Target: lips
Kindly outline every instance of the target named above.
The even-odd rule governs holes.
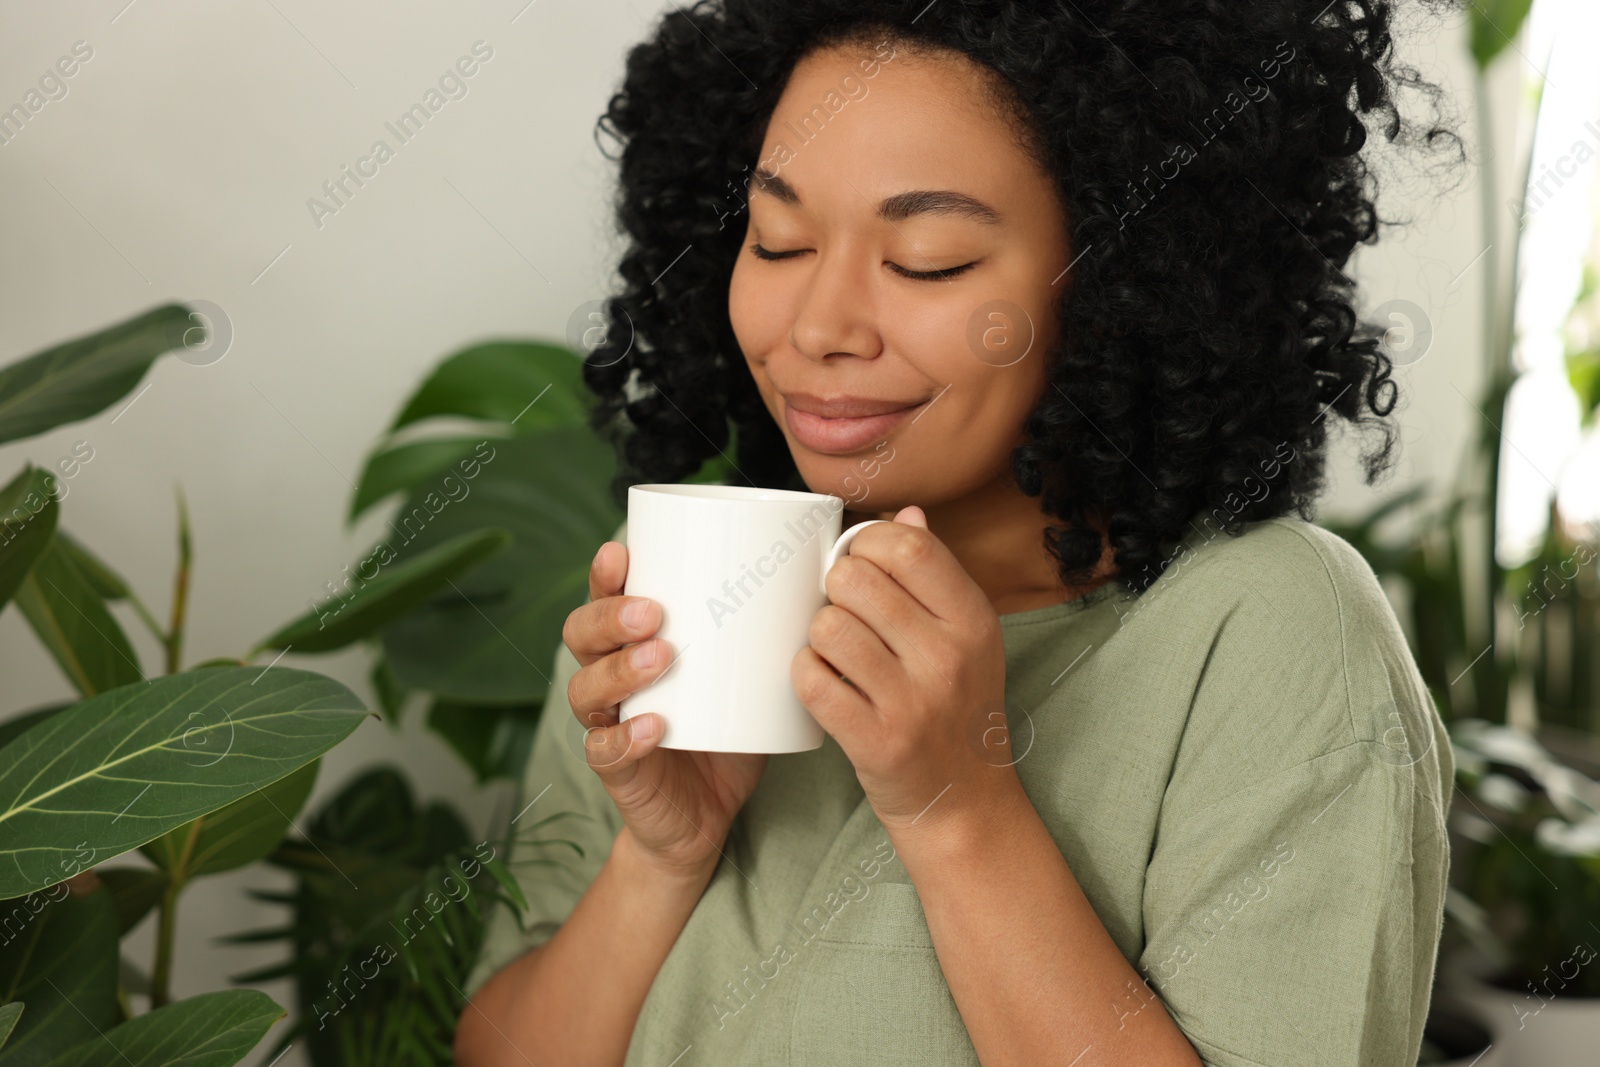
[[[848,419],[869,417],[891,413],[920,405],[921,400],[884,400],[847,396],[829,400],[803,393],[785,393],[784,397],[789,406],[799,411],[827,419]]]
[[[905,401],[847,397],[827,401],[805,394],[785,394],[785,421],[792,436],[804,447],[824,454],[845,454],[856,451],[883,438],[922,407],[925,401]]]

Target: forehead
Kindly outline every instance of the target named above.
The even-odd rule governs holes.
[[[1028,185],[1048,184],[1020,143],[1010,120],[994,100],[996,76],[960,54],[929,50],[910,51],[902,44],[876,52],[868,45],[841,45],[813,51],[796,65],[768,123],[759,160],[761,171],[782,174],[809,200],[825,188],[854,197],[852,185],[865,195],[864,182],[884,191],[916,187],[984,189],[996,195]]]

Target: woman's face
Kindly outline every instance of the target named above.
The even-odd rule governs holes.
[[[1045,356],[1057,337],[1053,305],[1069,263],[1063,213],[1050,180],[1027,155],[1003,115],[986,102],[982,70],[959,55],[884,46],[877,51],[843,48],[816,51],[798,64],[770,120],[749,195],[746,237],[730,281],[729,312],[732,326],[758,388],[810,489],[843,496],[854,511],[885,512],[910,504],[937,506],[1009,478],[1009,452],[1023,440],[1020,426],[1046,384]]]

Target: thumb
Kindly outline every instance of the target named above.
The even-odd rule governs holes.
[[[908,506],[899,510],[894,517],[894,521],[929,529],[925,514],[919,506]]]
[[[598,727],[587,730],[584,739],[585,757],[591,768],[612,786],[627,785],[638,772],[637,763],[657,746],[661,737],[661,719],[659,713],[646,713],[602,728]]]

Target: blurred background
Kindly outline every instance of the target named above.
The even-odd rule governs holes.
[[[142,679],[189,754],[220,752],[238,733],[205,709],[204,688],[306,670],[331,680],[319,691],[274,690],[274,711],[316,717],[321,733],[265,754],[295,773],[267,790],[195,758],[226,807],[202,821],[152,821],[162,836],[121,839],[123,804],[155,805],[162,792],[85,794],[82,839],[108,843],[48,856],[52,871],[101,874],[107,890],[40,903],[53,880],[19,860],[0,922],[0,977],[50,1003],[50,987],[14,958],[30,942],[83,982],[55,990],[102,1005],[109,1023],[188,999],[233,1013],[243,1063],[443,1063],[459,985],[481,929],[477,905],[511,891],[498,863],[463,864],[535,825],[519,775],[565,612],[582,600],[588,555],[622,520],[602,491],[611,462],[583,427],[577,356],[593,347],[619,246],[609,209],[615,175],[593,135],[629,48],[668,7],[643,0],[313,4],[305,0],[108,0],[0,8],[0,476],[4,512],[21,517],[0,548],[0,733],[9,742],[70,712],[74,735],[97,738],[116,710],[96,695]],[[1381,576],[1458,749],[1452,899],[1426,1062],[1565,1063],[1564,1043],[1600,1041],[1600,965],[1583,966],[1600,938],[1600,679],[1600,429],[1600,255],[1595,160],[1600,151],[1600,23],[1591,0],[1479,1],[1444,21],[1406,14],[1397,50],[1445,93],[1474,165],[1446,178],[1372,139],[1381,217],[1404,222],[1354,259],[1367,319],[1383,325],[1401,391],[1402,460],[1391,479],[1363,485],[1353,440],[1336,447],[1319,521],[1353,541]],[[0,1062],[34,1062],[87,1033],[47,1034],[30,1006]],[[373,918],[419,916],[395,962],[374,960]],[[425,897],[455,871],[475,895],[433,911]],[[261,1039],[273,1013],[240,991],[259,989],[292,1013]],[[58,841],[66,829],[18,817],[11,826]],[[81,929],[94,929],[107,966],[88,964]]]

